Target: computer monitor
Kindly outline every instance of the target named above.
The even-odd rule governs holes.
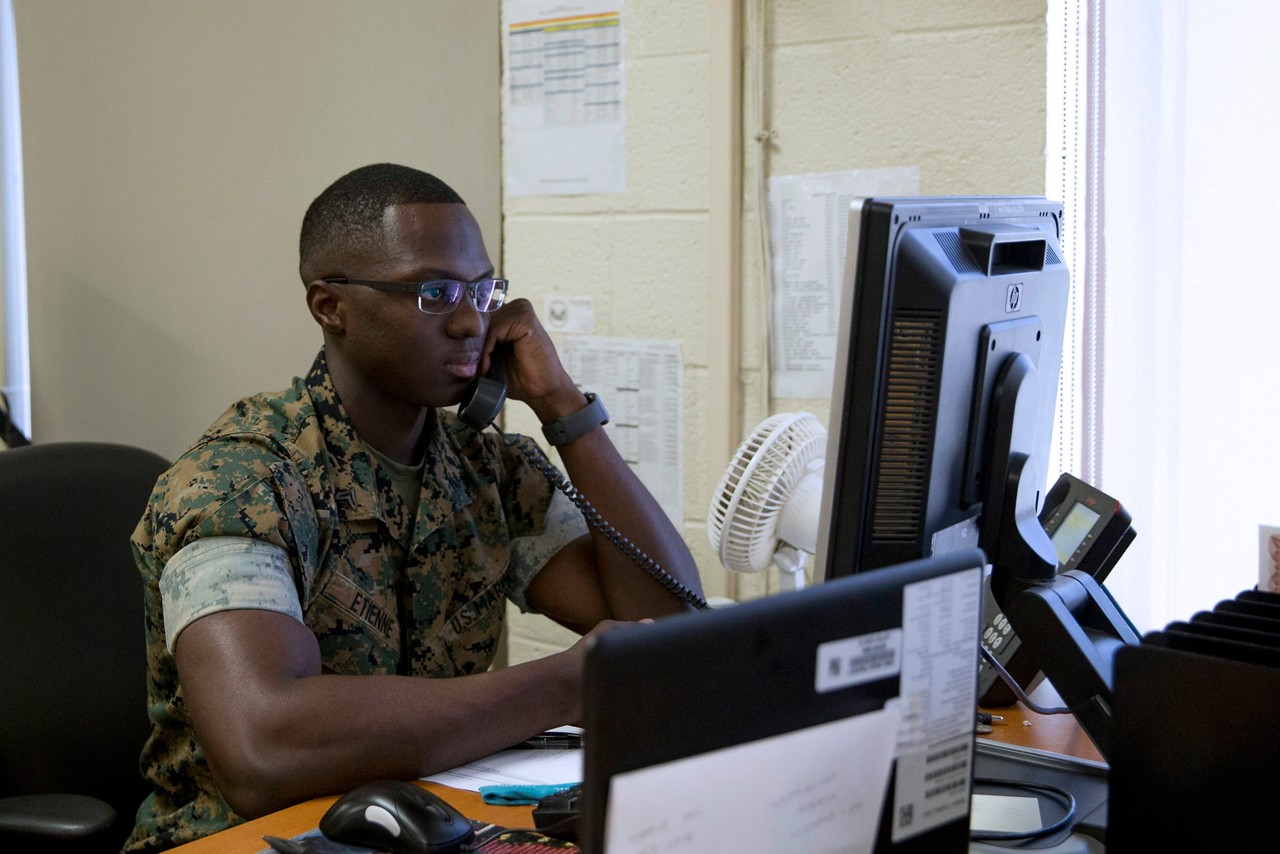
[[[1038,196],[863,198],[850,206],[845,285],[818,541],[820,573],[829,580],[957,549],[980,547],[991,565],[990,587],[1000,610],[1103,754],[1109,749],[1112,660],[1119,645],[1139,642],[1135,630],[1095,579],[1074,569],[1059,575],[1057,554],[1037,515],[1045,489],[1069,292],[1069,275],[1060,250],[1062,206]]]
[[[990,556],[1009,526],[1001,513],[983,515],[985,500],[1008,465],[991,446],[993,400],[1014,398],[1006,368],[1018,364],[1016,407],[1005,405],[1006,414],[1019,416],[1012,438],[1032,468],[1020,476],[1037,493],[1044,492],[1069,289],[1069,273],[1060,253],[1061,205],[1039,197],[872,198],[855,200],[850,209],[840,330],[824,478],[824,513],[820,521],[818,567],[827,580],[959,548],[983,547]]]

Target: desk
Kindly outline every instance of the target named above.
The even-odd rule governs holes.
[[[1071,715],[1046,716],[1033,713],[1020,703],[1012,707],[987,710],[1005,717],[1004,723],[993,726],[992,734],[983,738],[1007,744],[1065,754],[1095,761],[1102,761],[1098,751]],[[321,817],[336,798],[322,797],[293,806],[175,849],[183,854],[251,854],[267,849],[262,837],[266,834],[286,838],[298,835],[316,827]],[[497,806],[486,804],[478,793],[456,789],[427,782],[426,787],[447,800],[469,818],[513,828],[532,828],[532,807]]]
[[[1040,715],[1028,709],[1020,702],[1011,707],[984,709],[995,715],[1004,716],[1004,723],[993,724],[991,735],[978,737],[1015,746],[1032,748],[1099,762],[1104,761],[1096,747],[1072,715]]]
[[[268,849],[262,837],[268,835],[286,838],[295,836],[317,827],[322,816],[337,797],[329,796],[307,801],[174,849],[183,854],[250,854]],[[486,804],[478,793],[456,789],[434,783],[424,783],[426,788],[444,798],[470,819],[480,820],[512,828],[532,828],[532,806],[495,806]]]

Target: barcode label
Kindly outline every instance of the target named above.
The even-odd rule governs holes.
[[[901,668],[902,629],[896,628],[870,634],[823,643],[817,648],[815,682],[815,691],[825,693],[898,675]]]

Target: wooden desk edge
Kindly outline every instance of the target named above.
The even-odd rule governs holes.
[[[337,796],[327,796],[306,801],[173,849],[182,854],[255,854],[270,848],[263,838],[267,835],[289,838],[299,835],[317,827],[321,818],[330,806],[337,800]],[[512,828],[529,828],[533,827],[531,806],[498,806],[485,803],[479,793],[450,787],[420,780],[419,784],[443,798],[470,819],[477,820]]]
[[[985,708],[981,710],[1004,717],[1003,723],[992,724],[992,733],[978,738],[1015,746],[1034,748],[1040,750],[1100,762],[1106,762],[1072,714],[1044,715],[1033,712],[1020,702],[1013,706],[996,708]]]

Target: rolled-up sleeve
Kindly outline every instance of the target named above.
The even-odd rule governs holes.
[[[173,654],[178,636],[191,623],[203,616],[225,610],[246,609],[268,610],[288,615],[302,622],[302,609],[288,554],[283,548],[263,541],[239,537],[213,537],[195,540],[183,548],[167,563],[159,580],[164,616],[166,648]]]

